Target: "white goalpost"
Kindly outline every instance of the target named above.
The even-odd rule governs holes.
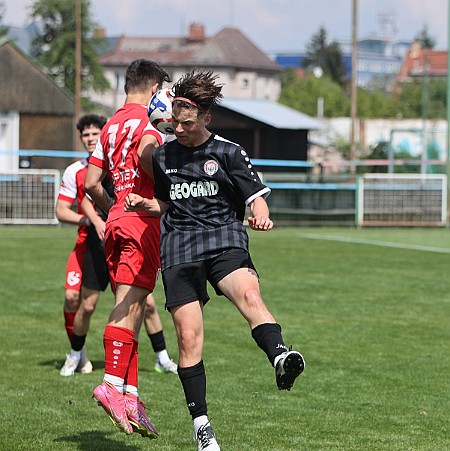
[[[58,170],[44,169],[24,169],[13,172],[6,172],[0,171],[0,224],[57,224],[58,222],[55,216],[55,207],[56,199],[60,186],[60,173]]]
[[[361,226],[445,226],[447,219],[447,176],[439,174],[366,174],[359,179],[357,193],[357,224]]]

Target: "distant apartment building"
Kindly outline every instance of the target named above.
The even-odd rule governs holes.
[[[368,90],[375,89],[383,89],[390,92],[392,89],[403,62],[405,56],[411,46],[411,42],[407,41],[394,41],[373,35],[365,38],[358,41],[357,85]],[[284,69],[291,67],[296,68],[302,68],[306,52],[288,52],[276,54],[274,59],[277,64]],[[350,79],[352,67],[352,44],[349,39],[337,41],[342,52],[343,61],[346,68],[346,74],[348,79]]]

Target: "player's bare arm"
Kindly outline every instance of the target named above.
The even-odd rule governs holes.
[[[153,157],[153,153],[155,149],[159,146],[159,142],[154,135],[144,135],[141,140],[137,151],[139,162],[142,167],[149,176],[153,179],[153,163],[152,165]]]
[[[106,171],[92,164],[89,164],[85,180],[85,191],[100,208],[106,212],[108,212],[113,205],[114,201],[108,194],[101,184],[103,180],[106,175]]]
[[[248,222],[251,229],[256,230],[270,231],[273,227],[273,223],[269,216],[269,210],[268,206],[266,202],[261,196],[252,201],[250,207],[252,214],[252,216],[248,218]]]
[[[91,200],[85,195],[81,203],[81,208],[86,216],[94,226],[96,230],[98,236],[101,241],[105,240],[104,239],[105,231],[105,223],[98,213],[95,209],[93,204]]]
[[[138,211],[145,212],[153,216],[158,217],[162,216],[168,207],[167,203],[154,198],[152,199],[145,198],[139,195],[134,193],[130,193],[125,199],[124,210],[130,212],[136,212]]]
[[[80,226],[85,225],[90,225],[87,217],[80,214],[71,209],[72,203],[62,199],[58,199],[56,203],[55,214],[57,219],[61,222]]]

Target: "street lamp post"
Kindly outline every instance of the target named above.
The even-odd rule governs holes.
[[[351,78],[351,129],[350,156],[350,160],[354,160],[356,155],[355,148],[356,147],[355,140],[356,127],[357,105],[357,66],[358,62],[357,41],[357,32],[358,22],[357,18],[358,14],[358,7],[357,0],[353,0],[353,8],[352,31],[352,55]]]
[[[321,95],[317,99],[317,118],[322,119],[323,119],[324,113],[324,99]],[[321,66],[315,66],[312,71],[314,76],[318,79],[320,79],[321,78],[323,74],[323,70]]]

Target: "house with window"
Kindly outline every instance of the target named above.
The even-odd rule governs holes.
[[[123,103],[125,96],[123,89],[126,68],[135,59],[144,58],[156,61],[168,72],[174,81],[193,68],[209,68],[219,75],[219,81],[224,84],[223,93],[225,97],[254,98],[276,101],[279,96],[281,85],[279,77],[281,68],[264,53],[238,29],[226,27],[210,37],[206,35],[204,24],[191,24],[187,36],[173,37],[142,37],[124,36],[107,38],[107,50],[100,55],[100,61],[112,89],[104,94],[92,93],[91,100],[108,107],[114,111]]]
[[[227,26],[209,37],[206,33],[204,25],[195,23],[190,25],[185,36],[172,37],[144,36],[129,36],[107,37],[102,29],[98,31],[103,36],[105,45],[97,49],[105,75],[112,88],[105,93],[89,92],[90,100],[97,105],[97,111],[109,116],[123,105],[125,98],[124,87],[126,69],[133,60],[143,58],[157,61],[170,75],[173,82],[192,69],[196,68],[213,70],[219,76],[218,82],[223,84],[224,102],[214,111],[211,129],[225,138],[243,145],[252,157],[261,158],[306,160],[308,151],[308,130],[323,128],[318,121],[306,115],[277,103],[281,89],[280,75],[282,68],[261,50],[238,29]]]
[[[20,149],[31,150],[39,149],[44,150],[69,150],[74,148],[75,129],[74,124],[74,115],[75,103],[72,95],[58,86],[43,70],[35,61],[26,54],[12,41],[5,37],[0,40],[0,166],[2,170],[17,170],[20,164],[18,154],[8,154],[4,151],[11,151]],[[52,168],[66,165],[67,161],[63,159],[48,159],[43,167]],[[24,162],[23,167],[29,167],[30,162]],[[52,166],[57,163],[61,166]]]
[[[407,53],[398,74],[397,81],[402,82],[406,82],[414,80],[416,78],[422,78],[426,76],[432,78],[446,78],[448,70],[447,66],[448,52],[438,50],[422,48],[419,42],[415,41]]]
[[[172,80],[175,81],[193,68],[210,69],[219,75],[218,82],[223,84],[224,101],[213,112],[210,129],[225,138],[243,145],[253,158],[291,159],[306,160],[308,147],[308,130],[322,128],[321,123],[306,115],[277,103],[281,88],[280,76],[281,70],[280,66],[265,54],[238,29],[226,27],[214,35],[208,37],[202,24],[191,24],[187,36],[177,37],[137,37],[123,36],[116,38],[106,38],[107,50],[99,56],[106,77],[110,83],[112,90],[104,94],[92,93],[91,100],[106,106],[113,112],[122,105],[125,99],[124,86],[126,69],[134,59],[144,58],[156,61],[170,74]]]

